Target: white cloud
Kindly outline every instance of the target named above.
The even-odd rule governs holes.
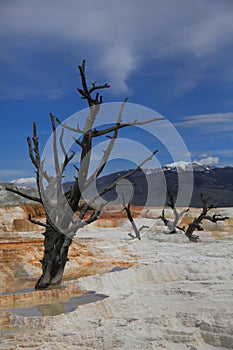
[[[31,177],[27,178],[21,178],[15,179],[9,182],[13,183],[18,186],[33,186],[37,183],[36,182],[35,178]]]
[[[119,45],[115,44],[107,49],[102,61],[101,62],[101,67],[105,72],[109,78],[109,81],[112,86],[113,91],[120,91],[125,93],[129,91],[126,83],[126,79],[127,79],[131,71],[135,70],[136,64],[135,59],[133,54],[130,49],[123,45]]]
[[[227,133],[232,132],[233,130],[233,112],[228,112],[226,113],[218,113],[198,115],[181,117],[179,122],[174,123],[172,124],[176,127],[195,128],[197,129],[199,134],[206,134],[211,132],[212,134]]]
[[[197,161],[200,163],[204,165],[217,165],[219,162],[219,157],[215,157],[209,156],[210,157],[203,158]]]
[[[124,93],[127,89],[127,79],[133,70],[140,69],[140,65],[146,65],[147,61],[178,57],[185,61],[183,79],[177,76],[177,92],[181,94],[197,85],[199,81],[204,79],[205,71],[214,66],[221,55],[224,48],[230,48],[232,40],[233,28],[232,14],[233,6],[231,1],[201,0],[190,2],[186,0],[148,0],[144,2],[139,0],[131,1],[97,1],[92,0],[84,1],[70,0],[66,1],[48,0],[44,2],[33,2],[28,0],[2,2],[0,6],[2,12],[0,27],[2,42],[1,46],[3,54],[2,59],[5,65],[12,67],[12,72],[16,71],[21,72],[35,81],[48,80],[46,73],[42,74],[42,66],[32,68],[32,63],[28,64],[28,60],[33,61],[30,55],[32,49],[41,55],[43,52],[56,54],[57,50],[62,50],[69,59],[69,64],[77,64],[84,55],[100,74],[111,81],[116,90]],[[59,96],[60,92],[55,89],[50,93],[52,97]],[[233,68],[222,67],[229,80],[229,74],[225,71]]]
[[[228,112],[226,113],[220,113],[206,114],[190,116],[180,117],[181,121],[173,124],[176,126],[198,126],[201,124],[218,124],[229,123],[233,123],[233,112]]]

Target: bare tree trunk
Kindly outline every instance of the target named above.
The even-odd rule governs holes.
[[[185,233],[186,237],[187,236],[191,241],[193,237],[193,234],[195,230],[202,231],[204,230],[202,226],[201,225],[203,219],[205,219],[204,215],[200,215],[199,217],[194,219],[192,223],[189,223],[188,227]],[[192,240],[197,241],[199,237],[197,236]]]
[[[132,213],[131,212],[131,203],[128,203],[126,206],[124,197],[123,195],[123,207],[127,214],[127,217],[130,222],[135,233],[136,237],[134,237],[130,232],[129,235],[132,238],[136,238],[140,240],[141,240],[141,236],[140,232],[145,228],[149,228],[149,227],[144,225],[142,226],[138,229],[133,217]]]
[[[127,205],[124,204],[124,208],[127,214],[127,216],[132,226],[135,233],[137,239],[138,238],[140,240],[141,240],[140,231],[137,227],[134,221],[133,217],[131,213],[130,207],[130,203]]]
[[[42,261],[41,260],[42,265],[42,269],[43,273],[37,282],[35,288],[38,289],[44,289],[50,286],[57,286],[61,284],[61,282],[66,264],[68,260],[68,253],[69,247],[72,241],[72,240],[54,229],[50,228],[46,228],[45,232],[43,233],[44,237],[44,255]]]

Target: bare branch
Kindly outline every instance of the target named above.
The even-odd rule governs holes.
[[[57,145],[57,132],[55,122],[55,118],[51,112],[50,114],[50,118],[52,127],[53,135],[53,154],[55,169],[56,175],[56,179],[57,197],[57,201],[59,201],[63,193],[62,186],[62,182],[61,184],[62,178],[62,169],[60,168],[59,161]]]
[[[35,167],[38,169],[38,165],[33,153],[34,153],[33,150],[32,143],[30,137],[27,137],[27,141],[28,145],[29,153],[30,158]]]
[[[34,145],[34,150],[36,157],[36,161],[38,165],[40,164],[40,160],[39,145],[39,140],[37,135],[37,131],[36,122],[34,122],[33,125],[33,139],[32,137]]]
[[[42,202],[41,198],[32,196],[22,192],[20,190],[19,191],[17,187],[13,188],[9,187],[6,187],[5,189],[10,192],[14,193],[21,196],[22,197],[23,197],[30,200],[35,201],[42,204]]]
[[[121,129],[130,126],[135,126],[142,125],[154,122],[160,120],[164,120],[165,118],[160,117],[156,117],[145,121],[140,121],[142,122],[137,121],[124,123],[116,123],[116,124],[105,129],[101,130],[94,129],[92,132],[92,137],[97,137],[102,136],[116,130],[117,129]]]
[[[63,174],[67,166],[73,158],[75,156],[75,152],[72,152],[70,156],[66,155],[62,166],[61,173]]]
[[[135,233],[137,239],[141,240],[140,232],[137,227],[133,218],[130,207],[130,203],[129,202],[126,206],[125,200],[123,195],[122,197],[123,203],[123,207],[127,214],[127,216],[130,222]]]
[[[110,185],[106,188],[100,192],[100,193],[96,199],[98,198],[116,186],[116,184],[122,180],[127,178],[131,176],[138,171],[142,169],[140,168],[147,162],[152,159],[154,155],[159,151],[157,150],[155,150],[152,154],[143,161],[134,169],[125,174],[120,177]]]
[[[58,152],[57,147],[57,134],[55,122],[55,118],[51,112],[50,114],[50,118],[52,127],[53,135],[53,154],[55,166],[55,169],[57,178],[58,180],[61,176],[61,172],[59,164]]]
[[[39,139],[37,135],[37,131],[36,122],[33,122],[33,136],[32,138],[28,137],[27,140],[30,158],[36,169],[36,179],[37,187],[40,199],[40,203],[42,203],[43,202],[41,194],[43,185],[42,180],[43,176],[48,182],[52,179],[51,178],[43,169],[43,161],[42,163],[40,158],[39,143]]]
[[[148,228],[150,227],[146,225],[142,225],[142,226],[138,229],[140,233],[143,229]]]
[[[131,125],[135,126],[147,124],[157,121],[161,120],[165,120],[165,118],[163,117],[154,117],[152,118],[144,121],[140,121],[136,120],[132,122],[128,122],[128,125],[132,126]]]
[[[78,168],[75,164],[73,165],[77,172],[79,172],[79,166]]]
[[[102,130],[98,130],[96,129],[92,130],[92,138],[102,136],[106,134],[110,133],[116,130],[117,129],[121,129],[130,126],[134,126],[143,125],[157,121],[162,120],[166,119],[165,118],[159,117],[154,117],[154,118],[144,121],[136,121],[123,123],[115,124],[114,125]],[[85,134],[85,131],[81,129],[77,126],[76,128],[70,126],[62,122],[57,118],[56,117],[56,121],[64,128],[68,130],[82,134]]]
[[[92,87],[89,89],[88,90],[87,84],[85,70],[85,60],[83,60],[82,65],[79,65],[78,68],[80,73],[82,84],[82,89],[79,88],[78,91],[82,96],[82,97],[88,101],[89,106],[97,105],[102,103],[102,96],[100,96],[98,92],[95,97],[94,99],[91,95],[91,93],[94,91],[102,89],[108,88],[111,86],[110,85],[106,83],[102,85],[96,85],[96,82],[92,83]]]
[[[78,66],[80,73],[82,83],[83,89],[87,92],[88,90],[86,81],[85,68],[86,61],[87,60],[83,59],[82,63],[83,64]]]
[[[104,205],[102,205],[99,210],[94,211],[92,214],[89,218],[90,219],[88,219],[84,221],[85,225],[87,225],[97,220],[99,216]]]
[[[76,143],[82,148],[84,147],[84,146],[83,142],[78,139],[74,137],[73,138],[73,139],[75,142]]]
[[[78,220],[74,221],[70,227],[64,232],[66,236],[68,236],[71,240],[75,235],[77,230],[86,226],[90,224],[98,219],[101,212],[104,206],[104,204],[102,204],[99,208],[98,210],[94,210],[88,219],[84,220],[83,219],[85,215],[86,215],[88,210],[84,209],[82,212],[82,214],[80,213]],[[86,206],[85,208],[87,208]]]
[[[68,155],[63,142],[64,132],[64,128],[61,129],[61,134],[59,138],[59,140],[60,146],[64,156],[64,159],[61,170],[61,174],[63,174],[68,164],[73,158],[75,156],[75,152],[72,152],[70,156],[68,156]]]
[[[36,169],[39,170],[40,165],[40,161],[39,144],[39,140],[37,136],[36,122],[33,122],[33,134],[32,139],[29,137],[27,137],[27,139],[29,154],[30,158]]]
[[[145,214],[145,218],[157,220],[160,219],[160,215],[159,217],[149,216],[148,215],[149,211],[150,212],[149,208],[148,210],[146,210]]]
[[[60,147],[61,147],[64,157],[68,156],[67,155],[67,152],[64,145],[63,141],[64,133],[64,128],[61,128],[61,134],[59,138]]]
[[[96,87],[96,82],[95,82],[91,84],[93,85],[92,86],[88,91],[90,95],[93,91],[100,89],[110,88],[110,85],[107,83],[97,86]]]
[[[165,218],[164,210],[163,208],[161,216],[159,218],[162,220],[166,227],[167,225],[168,227],[169,220]]]
[[[225,217],[220,214],[213,214],[213,216],[211,216],[207,215],[203,218],[210,221],[214,223],[217,223],[219,221],[224,221],[230,218],[227,216],[225,216]]]
[[[56,118],[57,123],[64,128],[71,131],[81,133],[79,134],[84,134],[85,132],[85,131],[81,129],[77,126],[76,128],[70,126],[62,122],[61,122],[59,118]]]
[[[116,128],[112,137],[111,138],[108,146],[104,152],[103,156],[98,166],[94,172],[87,181],[85,187],[88,187],[101,173],[104,169],[110,156],[115,143],[118,136],[119,130],[120,129]],[[129,98],[126,98],[121,106],[116,124],[118,126],[122,119],[122,114],[126,103],[128,99]]]
[[[179,229],[179,230],[184,232],[185,234],[185,226],[181,226],[183,227],[177,225],[176,228]]]
[[[143,161],[134,169],[125,174],[120,177],[115,181],[107,187],[104,189],[90,200],[86,202],[86,203],[80,214],[80,219],[83,219],[85,211],[86,210],[88,210],[96,201],[98,199],[113,188],[122,180],[123,180],[131,176],[138,171],[142,169],[140,168],[147,162],[152,159],[154,155],[159,151],[157,150],[155,150],[152,154]],[[74,184],[77,185],[77,182]]]
[[[46,228],[50,228],[50,226],[45,224],[46,223],[43,223],[37,220],[32,219],[31,214],[28,215],[28,220],[32,223]]]

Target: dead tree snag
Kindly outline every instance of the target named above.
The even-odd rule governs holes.
[[[210,198],[205,199],[202,193],[201,192],[202,210],[202,211],[198,217],[194,219],[191,223],[189,223],[187,228],[185,232],[186,236],[192,241],[196,242],[199,238],[199,236],[193,236],[194,230],[203,231],[204,229],[202,225],[203,220],[208,220],[214,223],[216,223],[219,221],[224,221],[230,217],[226,217],[219,215],[221,214],[214,214],[210,215],[208,214],[210,210],[215,208],[214,204],[209,204]]]
[[[89,87],[86,79],[85,60],[83,60],[82,65],[78,66],[81,79],[81,86],[78,90],[83,99],[85,99],[89,108],[89,113],[85,119],[83,128],[70,126],[60,120],[50,113],[50,119],[52,131],[52,141],[51,141],[53,160],[53,171],[51,174],[45,166],[45,160],[41,156],[36,122],[33,123],[33,136],[27,138],[28,149],[30,158],[36,170],[36,180],[38,193],[38,197],[33,197],[25,194],[17,188],[7,188],[7,190],[42,204],[44,208],[46,216],[46,223],[35,220],[30,216],[29,220],[34,223],[44,227],[44,255],[41,261],[42,267],[42,274],[35,286],[36,289],[43,289],[55,285],[60,285],[63,275],[68,256],[69,247],[77,231],[81,228],[97,220],[100,214],[104,204],[98,203],[98,199],[105,193],[115,187],[120,180],[125,179],[139,170],[148,160],[152,158],[157,151],[153,152],[150,156],[138,165],[137,168],[122,176],[93,197],[83,203],[82,193],[94,183],[104,170],[119,134],[119,130],[129,126],[150,123],[162,119],[157,117],[144,121],[135,120],[131,122],[123,123],[122,119],[122,115],[127,98],[123,103],[119,112],[116,122],[112,125],[105,128],[96,129],[94,125],[101,106],[103,98],[99,91],[111,87],[107,83],[99,85],[95,82]],[[109,143],[104,151],[101,159],[93,172],[90,172],[91,153],[93,149],[93,140],[104,135],[109,138]],[[63,188],[63,181],[67,167],[74,161],[75,157],[79,157],[75,165],[74,163],[75,176],[75,180],[71,188],[64,193]],[[71,131],[77,136],[73,139],[79,150],[76,154],[66,149],[64,140],[66,133]]]

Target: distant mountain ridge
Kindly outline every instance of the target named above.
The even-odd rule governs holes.
[[[192,196],[190,206],[197,207],[201,207],[200,194],[203,193],[206,198],[210,197],[217,207],[233,207],[233,167],[228,166],[223,168],[206,165],[196,162],[191,163],[185,162],[169,163],[161,168],[149,169],[143,169],[130,176],[127,180],[131,182],[133,189],[133,193],[132,204],[144,206],[146,204],[153,206],[163,206],[166,201],[165,195],[166,189],[166,185],[171,191],[178,187],[178,173],[187,174],[193,171],[194,179],[194,183]],[[1,205],[17,205],[17,203],[28,203],[29,201],[4,190],[4,183],[0,183],[0,199]],[[125,170],[101,177],[97,181],[97,188],[99,192],[130,170]],[[122,196],[118,194],[115,187],[103,196],[107,201],[113,202],[122,201]],[[36,195],[36,190],[29,187],[21,187],[21,189],[34,196]],[[68,182],[64,184],[64,191],[67,191],[74,183]]]
[[[136,173],[127,179],[133,184],[134,190],[134,195],[132,201],[133,204],[138,205],[143,205],[147,202],[148,194],[150,198],[148,204],[153,206],[159,206],[164,204],[164,197],[161,199],[161,186],[167,186],[171,191],[178,187],[178,173],[182,172],[183,174],[193,171],[194,181],[193,192],[190,206],[197,207],[201,206],[200,194],[202,193],[206,198],[210,197],[216,206],[221,207],[233,207],[233,167],[228,166],[223,168],[206,165],[196,162],[191,163],[185,162],[174,163],[168,164],[160,168],[152,169],[145,169]],[[98,187],[100,191],[105,186],[116,180],[119,177],[125,174],[128,170],[105,176],[99,179],[97,188]],[[117,196],[116,192],[112,191],[104,196],[109,200],[113,199]],[[152,193],[148,193],[148,187],[147,182],[149,182]],[[165,180],[165,185],[162,177],[163,173]]]

